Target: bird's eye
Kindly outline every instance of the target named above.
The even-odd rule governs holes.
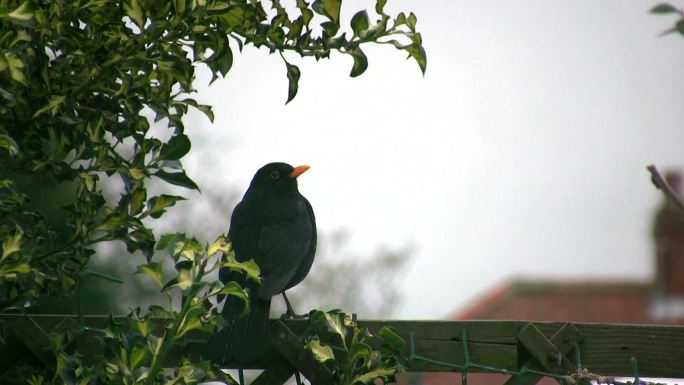
[[[273,180],[278,179],[280,175],[278,171],[271,171],[270,176]]]

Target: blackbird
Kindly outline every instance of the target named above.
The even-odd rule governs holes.
[[[241,317],[244,304],[239,298],[228,296],[222,312],[226,327],[218,333],[211,348],[225,361],[246,364],[263,355],[268,347],[268,326],[271,298],[275,295],[282,293],[287,305],[287,315],[296,316],[284,292],[301,282],[309,272],[314,259],[317,239],[315,217],[310,202],[298,192],[297,177],[310,168],[305,165],[294,167],[285,163],[269,163],[257,171],[240,203],[233,210],[228,235],[238,262],[254,259],[260,268],[261,282],[257,283],[252,280],[246,280],[243,274],[225,268],[220,270],[219,277],[222,282],[236,281],[249,290],[251,312]]]

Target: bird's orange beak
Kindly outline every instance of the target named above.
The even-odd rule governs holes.
[[[289,175],[290,178],[295,178],[297,177],[306,171],[311,167],[307,165],[301,165],[296,167],[293,170]]]

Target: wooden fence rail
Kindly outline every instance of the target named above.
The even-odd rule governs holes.
[[[579,352],[582,367],[600,375],[629,376],[633,374],[632,360],[636,359],[640,376],[684,378],[684,326],[572,323],[513,321],[419,321],[397,320],[361,320],[357,323],[373,332],[384,326],[391,326],[408,342],[413,340],[413,346],[407,346],[405,354],[414,353],[407,370],[415,372],[435,372],[455,370],[438,363],[464,364],[463,336],[465,335],[470,362],[477,365],[468,372],[482,371],[479,365],[519,372],[523,368],[559,373],[576,370],[575,356]],[[272,349],[262,362],[256,364],[254,368],[266,368],[264,374],[256,383],[282,383],[290,376],[293,368],[303,373],[305,377],[319,379],[313,383],[326,383],[325,378],[329,376],[322,366],[303,360],[297,336],[306,328],[306,320],[271,320]],[[6,346],[0,346],[0,374],[9,369],[22,353],[39,356],[48,345],[47,334],[52,331],[76,329],[79,323],[77,316],[41,315],[0,315],[0,323],[7,327]],[[190,334],[186,344],[169,356],[166,364],[170,367],[178,365],[182,353],[194,358],[206,357],[205,345],[208,335],[201,333]],[[77,347],[83,356],[95,359],[101,354],[99,345],[91,332],[85,332]],[[107,316],[84,316],[85,326],[98,327],[105,323]],[[526,374],[526,383],[536,383],[535,374]],[[224,366],[233,367],[228,361]]]

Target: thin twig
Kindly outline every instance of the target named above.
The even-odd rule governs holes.
[[[666,197],[671,201],[677,205],[680,209],[684,210],[684,203],[681,198],[667,183],[658,171],[654,165],[650,165],[646,168],[651,174],[651,179],[654,185],[663,192]]]

